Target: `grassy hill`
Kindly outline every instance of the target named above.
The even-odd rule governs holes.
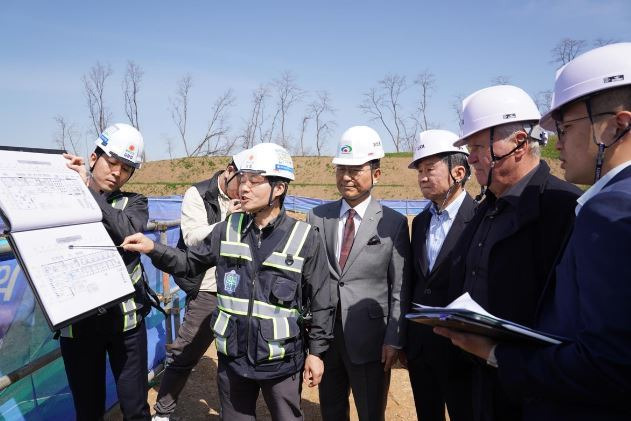
[[[230,158],[224,157],[200,157],[148,162],[132,177],[126,189],[150,196],[181,195],[193,184],[210,177],[213,173],[224,168]],[[293,157],[296,171],[296,181],[290,184],[289,194],[326,199],[333,199],[338,197],[331,157]],[[411,160],[411,154],[388,154],[382,161],[382,178],[374,190],[374,196],[385,199],[417,199],[421,197],[415,171],[408,169],[407,166]],[[563,179],[563,172],[552,148],[548,145],[543,153],[545,159],[551,167],[553,173]],[[467,190],[474,196],[479,193],[479,186],[474,177],[467,184]]]

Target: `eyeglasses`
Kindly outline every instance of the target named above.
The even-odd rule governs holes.
[[[255,173],[240,173],[236,176],[240,184],[249,184],[250,187],[255,187],[262,184],[266,183],[268,181],[266,177],[262,175]]]
[[[336,173],[337,174],[343,176],[344,174],[348,174],[348,176],[352,178],[356,178],[366,171],[370,170],[371,169],[370,165],[369,167],[356,167],[339,165],[335,167]]]
[[[567,133],[567,131],[571,124],[584,119],[590,118],[590,114],[582,117],[566,121],[558,122],[560,121],[555,121],[556,127],[556,133],[560,141]],[[616,112],[601,112],[603,113],[591,114],[591,118],[608,115],[616,115]]]

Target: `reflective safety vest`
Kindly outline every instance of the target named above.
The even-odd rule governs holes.
[[[119,303],[119,309],[123,317],[123,322],[122,331],[124,332],[135,328],[141,320],[137,313],[139,307],[134,296],[123,302]],[[138,282],[142,279],[143,273],[143,269],[139,259],[138,262],[131,270],[127,268],[132,282],[138,295],[139,292],[139,286]],[[116,199],[110,204],[116,209],[123,210],[126,206],[128,202],[128,197],[123,197],[120,199]],[[73,325],[68,325],[60,330],[60,336],[72,338],[74,336],[73,331]]]
[[[312,226],[302,221],[295,221],[289,234],[274,248],[274,252],[256,268],[253,260],[250,245],[240,240],[245,216],[242,212],[228,216],[225,238],[221,243],[217,269],[218,306],[211,321],[218,353],[235,359],[247,357],[251,365],[263,367],[270,364],[280,374],[286,371],[290,373],[301,367],[304,356],[304,349],[301,327],[302,272],[304,260],[300,253]],[[284,363],[287,370],[282,369]]]

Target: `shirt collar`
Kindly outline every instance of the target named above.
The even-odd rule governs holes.
[[[363,219],[366,210],[372,199],[370,194],[366,199],[357,205],[353,208],[356,212],[360,219]],[[346,201],[347,200],[342,199],[342,204],[341,204],[339,217],[342,218],[351,207]]]
[[[442,211],[440,215],[446,215],[448,219],[453,219],[458,212],[460,207],[464,201],[466,195],[466,191],[461,191],[461,193]],[[430,212],[434,215],[438,215],[438,210],[436,205],[432,202],[430,202]]]
[[[597,194],[619,173],[623,170],[631,165],[631,161],[627,161],[610,170],[580,196],[577,200],[577,205],[575,209],[576,216],[579,213],[582,207],[586,202]]]
[[[230,199],[227,195],[223,190],[219,182],[219,178],[218,180],[218,184],[217,185],[219,193],[219,197],[225,201],[229,201]]]

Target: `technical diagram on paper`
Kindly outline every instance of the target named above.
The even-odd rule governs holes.
[[[100,221],[102,217],[100,209],[79,174],[66,166],[67,161],[62,155],[0,150],[0,207],[10,223],[12,231],[40,228],[44,222],[46,227],[96,221]]]
[[[21,261],[26,268],[31,281],[37,292],[40,302],[53,326],[102,306],[134,292],[134,288],[124,263],[116,248],[91,249],[69,248],[68,245],[92,245],[115,246],[101,222],[94,223],[50,228],[12,233],[12,239],[20,253]]]

